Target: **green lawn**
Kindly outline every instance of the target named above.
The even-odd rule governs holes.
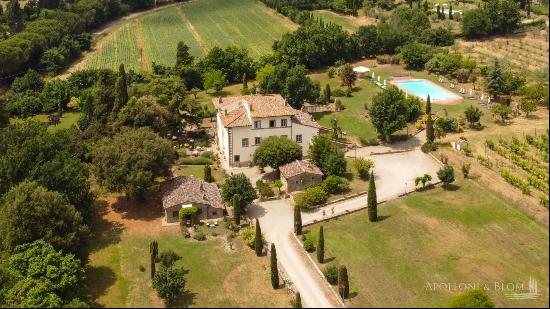
[[[380,223],[369,223],[367,213],[363,211],[324,223],[326,249],[326,256],[334,263],[346,265],[350,276],[351,305],[366,307],[443,307],[455,292],[443,289],[433,290],[433,283],[479,283],[483,287],[487,286],[498,307],[534,306],[539,307],[548,306],[548,232],[515,207],[471,180],[459,180],[457,190],[448,191],[438,188],[404,197],[379,206]],[[495,289],[495,283],[523,283],[526,290],[530,276],[534,277],[542,294],[537,300],[509,300],[502,290]],[[314,234],[318,232],[318,225],[307,228]]]
[[[320,10],[318,11],[313,11],[312,13],[314,17],[324,21],[327,23],[332,23],[340,26],[345,30],[351,32],[355,32],[360,26],[348,17],[329,11]]]
[[[67,129],[74,125],[76,126],[81,114],[80,112],[67,112],[63,114],[63,115],[58,125],[53,125],[49,126],[48,130],[54,131],[63,129]],[[39,120],[39,121],[48,123],[48,114],[42,114],[31,117],[33,119]],[[11,123],[17,122],[22,120],[18,118],[11,118]]]
[[[269,52],[274,41],[280,39],[283,34],[297,28],[295,24],[285,17],[268,8],[259,1],[249,0],[203,0],[186,2],[176,7],[167,8],[131,19],[118,26],[98,42],[96,48],[85,62],[85,67],[104,68],[117,68],[122,62],[128,68],[149,70],[152,62],[169,66],[174,65],[176,54],[176,46],[179,41],[183,41],[190,47],[190,53],[196,57],[201,57],[213,47],[235,45],[247,48],[252,56],[256,58]],[[139,62],[142,55],[143,61]]]
[[[383,90],[377,86],[368,77],[363,79],[358,79],[352,97],[338,97],[337,99],[341,100],[346,109],[336,113],[327,113],[314,115],[317,121],[322,125],[330,128],[332,119],[336,118],[340,127],[352,139],[360,139],[371,140],[377,138],[376,131],[366,116],[365,103],[371,104],[373,96]],[[393,76],[400,76],[409,75],[414,78],[422,78],[430,80],[445,87],[445,85],[438,83],[436,77],[427,73],[426,71],[411,71],[405,70],[402,66],[392,65],[378,65],[372,68],[376,75],[381,77],[381,83],[385,78],[388,82]],[[487,123],[491,122],[490,110],[481,107],[478,101],[466,99],[459,104],[453,105],[446,105],[432,104],[432,110],[440,115],[446,114],[450,117],[464,116],[463,112],[470,105],[480,107],[484,113],[481,123]],[[333,91],[338,88],[344,89],[340,84],[340,79],[336,76],[330,79],[325,72],[310,75],[311,78],[320,82],[322,90],[328,82]],[[409,130],[410,133],[415,124],[411,124]],[[405,131],[396,133],[405,133]],[[368,63],[367,66],[372,67]]]
[[[175,265],[186,270],[186,295],[175,304],[179,307],[249,307],[268,306],[275,307],[288,306],[290,299],[285,289],[273,290],[269,278],[269,257],[256,257],[252,249],[244,246],[240,239],[235,239],[234,245],[237,249],[229,252],[225,239],[226,230],[221,226],[216,229],[218,236],[212,235],[212,229],[202,228],[207,234],[207,240],[202,242],[184,238],[177,227],[162,227],[156,212],[132,205],[128,212],[121,213],[107,212],[94,224],[96,235],[91,241],[92,247],[87,268],[87,280],[95,307],[162,307],[163,303],[157,296],[151,285],[149,259],[149,241],[158,240],[159,251],[172,250],[182,258]]]

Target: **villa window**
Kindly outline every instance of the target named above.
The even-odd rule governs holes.
[[[301,135],[296,135],[296,142],[298,143],[302,143],[302,135],[300,134]]]
[[[261,142],[261,137],[255,137],[255,145],[259,145]]]
[[[247,138],[243,138],[242,141],[242,147],[249,147],[249,139]]]
[[[281,119],[281,127],[287,127],[287,119]]]
[[[272,128],[276,127],[276,121],[274,120],[270,120],[269,123],[269,127]]]
[[[254,128],[256,129],[260,129],[261,127],[261,121],[254,121]]]

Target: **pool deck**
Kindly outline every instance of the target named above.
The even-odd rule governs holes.
[[[416,95],[409,92],[403,87],[399,85],[399,82],[408,81],[423,81],[429,83],[434,86],[447,92],[452,96],[452,98],[446,99],[431,99],[431,103],[435,104],[446,105],[455,105],[459,104],[463,102],[463,97],[455,93],[451,90],[443,87],[431,81],[426,79],[422,79],[407,77],[393,77],[389,82],[396,86],[406,94],[416,96]],[[423,97],[419,99],[424,100]]]

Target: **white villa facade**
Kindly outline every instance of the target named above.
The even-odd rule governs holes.
[[[312,137],[318,134],[320,127],[309,114],[294,109],[288,105],[282,96],[278,95],[245,95],[247,96],[230,97],[213,99],[213,103],[217,110],[217,120],[216,141],[223,160],[228,166],[238,167],[251,165],[253,153],[262,140],[274,135],[288,137],[302,146],[304,155],[309,147]]]

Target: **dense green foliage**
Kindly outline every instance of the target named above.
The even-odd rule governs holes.
[[[258,219],[256,218],[255,224],[254,243],[254,248],[256,256],[261,256],[263,252],[263,238],[262,236],[260,224]]]
[[[88,228],[83,222],[81,214],[68,202],[66,197],[57,192],[49,191],[35,182],[24,181],[13,188],[0,199],[0,209],[2,209],[2,216],[0,216],[0,241],[3,249],[12,252],[18,246],[38,240],[42,240],[52,245],[55,249],[75,253],[82,253],[82,248],[85,244],[88,233]]]
[[[273,288],[276,289],[279,287],[279,276],[277,260],[277,255],[275,245],[274,243],[271,243],[270,252],[270,259],[271,279],[271,283]]]
[[[127,130],[111,138],[107,138],[103,139],[94,147],[92,163],[94,173],[99,184],[114,192],[124,192],[129,196],[142,197],[145,192],[154,182],[157,177],[165,176],[170,176],[170,168],[176,157],[176,155],[169,141],[163,139],[147,128]]]
[[[349,282],[347,270],[346,266],[341,266],[339,267],[338,280],[338,292],[340,296],[343,300],[349,297]]]
[[[233,174],[226,178],[222,186],[222,195],[223,201],[227,203],[231,203],[234,195],[240,195],[241,202],[241,206],[244,207],[251,203],[257,196],[256,191],[245,174],[240,173],[238,174]]]
[[[454,182],[455,178],[454,172],[454,168],[453,167],[449,165],[445,165],[445,166],[438,170],[437,172],[437,176],[439,180],[443,182],[445,188],[447,188],[450,183]]]
[[[485,291],[477,289],[478,290],[473,290],[467,291],[463,293],[459,293],[455,295],[450,299],[448,304],[450,308],[494,308],[495,305],[491,298]]]
[[[310,208],[315,206],[320,205],[326,202],[328,198],[328,193],[324,191],[324,189],[320,186],[312,186],[307,188],[302,192],[296,195],[294,198],[295,203],[297,208],[304,209]]]
[[[340,176],[346,172],[347,161],[345,160],[344,153],[334,145],[328,137],[324,135],[318,135],[312,138],[310,147],[308,151],[308,156],[311,161],[321,169],[325,176],[335,175]]]
[[[369,178],[368,194],[367,199],[367,204],[369,220],[370,222],[374,222],[378,220],[377,205],[378,205],[376,189],[375,181],[373,172],[371,172],[371,176]]]
[[[185,272],[182,268],[168,267],[161,267],[159,271],[156,272],[152,280],[153,286],[156,290],[159,296],[166,301],[169,305],[173,303],[179,296],[183,294],[186,281],[185,280]]]
[[[297,235],[301,235],[302,233],[302,226],[301,211],[300,207],[296,206],[294,208],[294,218],[293,222],[294,228],[294,233]]]
[[[320,226],[318,237],[317,250],[316,248],[317,260],[320,264],[324,263],[325,258],[324,241],[324,233],[323,226]]]
[[[372,122],[377,131],[387,142],[391,142],[391,134],[405,127],[410,115],[410,108],[408,102],[405,97],[404,93],[394,86],[391,86],[383,91],[375,95],[368,111]]]
[[[9,307],[36,308],[72,307],[81,308],[89,306],[89,299],[84,282],[85,278],[85,272],[80,261],[73,254],[65,254],[60,251],[56,251],[51,245],[43,241],[37,241],[16,247],[12,256],[7,260],[6,267],[0,276],[10,276],[6,286],[1,287],[5,295],[0,299],[5,302],[1,305]],[[0,278],[3,282],[5,278]]]
[[[468,38],[477,38],[495,34],[502,34],[509,33],[520,27],[520,8],[517,1],[509,0],[489,0],[480,8],[466,11],[463,16],[461,25],[463,34]]]
[[[253,163],[263,168],[264,167],[269,166],[274,169],[278,169],[282,165],[298,160],[302,159],[302,147],[287,137],[277,136],[270,136],[262,141],[260,145],[255,149],[253,156]]]

